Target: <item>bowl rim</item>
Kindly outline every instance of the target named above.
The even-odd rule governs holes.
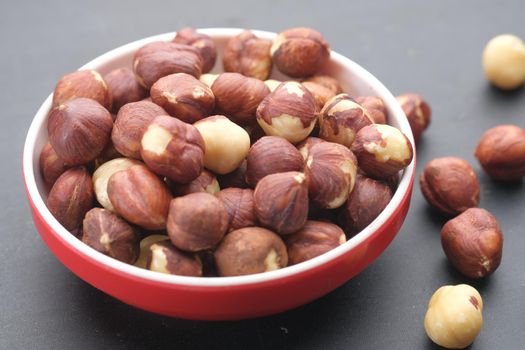
[[[360,232],[341,245],[321,255],[304,262],[281,269],[257,274],[228,277],[196,277],[172,275],[151,271],[122,262],[97,251],[85,244],[69,232],[53,217],[40,194],[36,183],[34,161],[35,157],[34,153],[38,130],[45,121],[52,103],[52,92],[46,99],[35,114],[27,134],[23,154],[23,175],[28,198],[34,208],[50,227],[53,234],[71,248],[104,266],[133,277],[165,284],[195,287],[219,287],[249,285],[281,280],[308,272],[329,263],[354,249],[365,241],[387,222],[400,206],[411,189],[410,185],[415,174],[415,161],[416,157],[413,136],[406,116],[390,91],[373,75],[354,61],[332,50],[331,59],[343,66],[382,94],[385,103],[392,111],[390,118],[394,118],[399,125],[400,130],[408,137],[412,144],[414,156],[412,161],[407,168],[403,171],[397,188],[392,199],[387,206],[373,222]],[[171,40],[177,32],[169,32],[148,37],[131,42],[109,51],[95,58],[78,69],[94,69],[118,57],[129,55],[142,46],[150,42]],[[197,30],[212,37],[229,37],[239,34],[244,28],[203,28]],[[251,31],[260,38],[273,39],[277,34],[269,31],[253,30]]]

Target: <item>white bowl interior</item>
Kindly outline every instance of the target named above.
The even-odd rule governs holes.
[[[28,132],[23,155],[23,165],[25,180],[29,195],[36,208],[42,216],[64,241],[72,248],[107,266],[137,277],[172,284],[200,286],[226,286],[256,283],[283,278],[321,265],[349,251],[362,242],[381,226],[393,213],[409,189],[410,179],[414,171],[414,161],[402,172],[399,185],[391,201],[385,209],[369,226],[340,246],[322,255],[302,263],[266,273],[234,277],[192,277],[169,275],[150,271],[130,265],[109,257],[89,247],[72,235],[54,218],[45,205],[47,194],[39,168],[39,156],[42,148],[47,142],[47,116],[52,104],[52,94],[44,102],[36,114]],[[352,96],[367,95],[375,95],[382,98],[388,110],[389,124],[398,128],[414,143],[410,127],[402,110],[394,97],[384,85],[365,69],[349,59],[332,51],[330,61],[322,72],[340,79],[344,91]],[[115,49],[96,58],[79,69],[95,69],[103,75],[116,68],[123,67],[131,67],[134,52],[142,46],[150,42],[171,40],[176,33],[166,33],[133,42]],[[221,72],[222,64],[221,52],[228,38],[239,33],[243,29],[231,28],[211,28],[198,30],[214,38],[219,54],[213,73]],[[263,31],[253,31],[258,37],[270,39],[275,38],[275,33]],[[289,79],[274,69],[271,78],[282,80]]]

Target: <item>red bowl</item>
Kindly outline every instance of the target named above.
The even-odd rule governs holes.
[[[39,169],[39,153],[47,141],[46,122],[52,99],[51,94],[38,110],[28,132],[23,155],[23,173],[26,190],[35,226],[48,247],[63,264],[79,277],[104,292],[126,303],[142,309],[165,315],[191,319],[212,320],[240,319],[273,314],[305,304],[335,289],[360,272],[379,256],[399,231],[408,211],[415,171],[415,160],[401,174],[401,180],[392,200],[376,220],[361,232],[340,246],[314,259],[283,269],[254,275],[234,277],[188,277],[163,274],[146,270],[120,262],[98,252],[78,240],[57,222],[45,205],[47,194]],[[359,65],[337,53],[332,52],[331,59],[324,72],[340,79],[344,90],[352,95],[377,95],[383,99],[387,108],[390,124],[401,129],[413,143],[411,130],[403,112],[393,96],[383,84]],[[115,68],[125,66],[131,67],[133,53],[144,44],[159,40],[170,40],[175,33],[168,33],[130,43],[107,53],[86,64],[82,69],[95,69],[104,74]],[[220,52],[228,38],[239,33],[241,29],[222,28],[201,30],[214,39]],[[272,39],[275,33],[255,31],[256,36]],[[221,59],[220,54],[214,71],[219,71]],[[284,79],[277,71],[271,78]]]

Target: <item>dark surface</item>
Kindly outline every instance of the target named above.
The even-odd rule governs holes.
[[[62,266],[42,243],[31,221],[21,178],[21,156],[23,142],[32,117],[59,77],[112,48],[143,37],[174,30],[185,25],[200,27],[247,27],[276,31],[292,26],[309,25],[323,32],[334,49],[360,63],[384,82],[394,94],[415,90],[425,96],[433,108],[433,122],[418,148],[418,170],[433,157],[451,155],[464,157],[477,168],[482,187],[481,206],[488,209],[499,219],[505,235],[503,262],[495,274],[484,281],[470,282],[479,289],[484,299],[484,328],[471,349],[523,349],[525,341],[525,225],[525,184],[503,185],[491,181],[480,171],[472,153],[483,130],[501,123],[513,123],[525,128],[525,89],[506,94],[490,87],[481,73],[480,58],[484,43],[496,34],[510,32],[525,38],[525,2],[463,1],[402,1],[395,4],[364,1],[342,6],[328,1],[277,2],[249,1],[216,1],[209,4],[192,0],[181,6],[175,2],[113,1],[74,2],[70,1],[15,2],[1,1],[0,6],[0,67],[2,119],[0,156],[2,160],[1,188],[3,205],[0,214],[0,249],[3,259],[0,269],[0,349],[64,349],[131,348],[216,349],[432,349],[437,348],[427,339],[422,324],[428,299],[440,285],[468,282],[448,266],[440,246],[439,231],[445,219],[428,208],[416,184],[409,216],[398,236],[384,254],[360,275],[324,298],[295,310],[267,318],[237,322],[195,322],[161,317],[131,308],[87,285]]]

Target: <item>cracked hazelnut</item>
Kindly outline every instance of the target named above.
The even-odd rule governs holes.
[[[221,200],[228,214],[229,219],[228,222],[228,231],[231,231],[245,227],[255,226],[257,220],[254,208],[253,190],[249,189],[231,188],[227,188],[217,193],[217,197]]]
[[[250,31],[247,30],[229,39],[224,49],[223,58],[223,64],[225,72],[236,72],[255,79],[264,80],[268,78],[272,69],[272,59],[270,53],[271,41],[266,39],[260,39]]]
[[[147,258],[150,251],[150,246],[155,243],[165,241],[169,241],[169,237],[164,234],[154,234],[146,237],[141,240],[139,245],[140,249],[139,258],[135,261],[134,266],[140,267],[146,269],[147,263]]]
[[[261,224],[281,234],[290,234],[298,230],[305,224],[308,214],[308,185],[304,174],[299,172],[293,171],[268,175],[259,181],[254,192],[254,197],[255,211],[258,219]]]
[[[215,253],[215,261],[218,272],[220,276],[236,276],[260,273],[279,269],[287,266],[288,258],[285,245],[281,238],[276,234],[266,229],[257,227],[248,227],[233,231],[226,236],[219,246]]]
[[[517,36],[509,34],[495,36],[488,42],[484,49],[482,57],[482,64],[485,75],[490,82],[501,89],[509,90],[517,88],[525,83],[525,43]]]
[[[193,28],[186,27],[177,31],[176,35],[172,42],[176,43],[189,45],[197,49],[202,59],[202,73],[206,73],[212,70],[215,64],[217,53],[215,42],[208,35],[200,33]]]
[[[200,193],[192,193],[182,197],[178,197],[173,199],[170,204],[167,227],[169,237],[171,241],[176,247],[185,251],[196,252],[212,248],[220,242],[228,228],[228,213],[220,200],[213,195],[206,193],[198,192]]]
[[[309,137],[297,145],[297,148],[305,161],[308,157],[311,147],[318,143],[325,142],[327,141],[317,137]]]
[[[476,207],[479,203],[480,189],[477,177],[469,163],[461,159],[454,157],[444,157],[442,158],[437,158],[427,163],[420,177],[420,184],[421,190],[425,198],[430,205],[444,213],[453,215],[458,214],[472,207]]]
[[[139,101],[147,97],[148,91],[138,83],[132,70],[128,68],[118,68],[113,70],[104,76],[104,80],[112,97],[113,102],[112,106],[112,110],[115,114],[123,106],[128,103]]]
[[[335,95],[331,90],[322,85],[309,81],[305,81],[301,83],[305,87],[311,92],[314,97],[317,107],[318,112],[323,108],[327,101],[334,97]]]
[[[343,90],[338,80],[330,76],[326,75],[314,75],[303,81],[306,82],[310,82],[315,83],[324,87],[328,89],[335,95],[337,95],[343,93]]]
[[[65,103],[68,101],[79,98],[88,98],[96,101],[106,109],[111,110],[112,100],[107,84],[99,73],[94,70],[80,70],[68,74],[62,77],[56,85],[53,95],[53,106],[56,107]]]
[[[355,98],[356,102],[364,108],[367,112],[366,114],[371,118],[374,123],[379,124],[387,124],[387,111],[384,102],[380,97],[376,96],[359,96]]]
[[[149,253],[147,259],[146,268],[152,271],[168,274],[187,276],[194,276],[199,277],[203,275],[202,271],[203,269],[201,260],[196,255],[181,251],[168,241],[161,241],[152,244],[149,248]]]
[[[464,275],[471,278],[480,278],[485,277],[493,273],[499,266],[502,258],[503,236],[499,225],[495,217],[485,209],[477,208],[470,208],[458,216],[448,221],[443,227],[441,231],[441,241],[444,252],[448,259],[455,268]]]
[[[501,125],[486,131],[482,136],[475,151],[475,155],[485,172],[494,179],[502,181],[513,181],[518,180],[525,176],[525,130],[517,126],[511,125]]]
[[[39,160],[40,168],[44,181],[47,186],[52,186],[61,174],[63,174],[68,168],[64,161],[58,156],[49,142],[43,148],[41,152]]]
[[[219,182],[214,174],[204,169],[199,176],[190,182],[186,184],[182,184],[173,182],[169,182],[170,189],[175,196],[183,196],[192,193],[201,192],[205,192],[211,194],[217,194],[220,190]]]
[[[428,128],[431,121],[431,109],[429,105],[420,95],[413,93],[409,93],[395,97],[402,108],[407,118],[414,136],[414,140],[417,142],[420,138],[425,129]]]
[[[265,84],[268,88],[270,92],[272,92],[283,82],[273,79],[268,79],[264,81]]]
[[[220,74],[202,74],[199,78],[200,81],[210,88],[219,75]]]
[[[108,143],[113,125],[111,114],[97,102],[93,100],[85,98],[77,98],[79,99],[70,100],[52,109],[49,115],[47,128],[49,137],[49,142],[59,157],[68,165],[80,165],[85,164],[95,159],[102,151]]]
[[[279,70],[285,74],[295,78],[307,77],[313,75],[319,71],[329,59],[330,55],[330,48],[328,44],[320,33],[310,28],[299,27],[286,30],[278,34],[271,47],[271,53],[274,63]]]
[[[239,167],[232,172],[222,175],[218,175],[217,178],[221,189],[229,188],[233,187],[234,188],[247,188],[250,186],[245,182],[245,177],[247,166],[246,160],[244,160]]]

